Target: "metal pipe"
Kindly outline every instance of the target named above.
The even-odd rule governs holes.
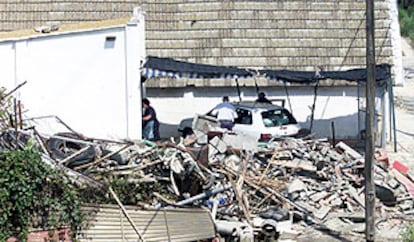
[[[237,237],[241,238],[242,236],[244,237],[249,237],[253,238],[254,237],[253,233],[253,229],[248,224],[243,222],[235,221],[234,221],[219,220],[215,222],[216,229],[219,234],[224,235]],[[245,234],[247,231],[247,236]]]
[[[389,89],[390,95],[390,103],[391,101],[390,109],[392,110],[390,110],[392,118],[392,123],[394,143],[394,152],[397,152],[397,138],[396,127],[395,110],[394,95],[392,81],[393,80],[389,79],[390,87],[390,91]]]
[[[199,194],[184,200],[182,200],[176,203],[176,205],[185,205],[191,203],[195,201],[209,197],[213,195],[224,191],[232,187],[230,183],[229,183],[225,185],[214,189],[213,190],[209,190],[205,192]]]
[[[236,85],[239,99],[239,103],[240,102],[242,101],[241,97],[240,88],[238,80],[238,78],[235,78]]]

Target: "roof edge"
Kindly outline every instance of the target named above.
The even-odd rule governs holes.
[[[63,25],[55,24],[51,24],[38,27],[31,29],[25,29],[7,32],[0,32],[0,42],[13,41],[51,36],[63,34],[74,33],[79,32],[99,30],[113,28],[117,28],[126,26],[130,21],[132,17],[125,17],[123,18],[113,19],[98,21],[85,22],[81,23],[69,24],[61,24]],[[47,28],[51,28],[51,31],[45,33],[37,30]],[[57,30],[52,31],[54,27],[56,28],[57,25]]]

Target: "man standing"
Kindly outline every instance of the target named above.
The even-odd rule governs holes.
[[[143,139],[151,140],[152,141],[156,141],[160,140],[159,129],[159,123],[157,119],[155,110],[150,105],[150,101],[146,98],[145,97],[142,101],[143,112],[142,119],[142,133]]]
[[[231,131],[234,125],[234,121],[237,117],[237,114],[235,109],[234,106],[229,103],[229,97],[225,95],[222,99],[222,103],[218,104],[214,109],[212,112],[213,115],[217,115],[217,118],[220,124],[220,128],[225,128]]]
[[[266,96],[264,92],[260,92],[259,94],[258,92],[258,99],[257,97],[256,102],[265,103],[271,104],[272,102],[266,98]]]

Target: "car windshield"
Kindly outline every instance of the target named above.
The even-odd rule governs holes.
[[[285,125],[292,124],[297,124],[297,122],[293,116],[285,109],[278,109],[274,110],[271,110],[262,112],[261,114],[263,121],[264,125],[267,127],[272,127]]]

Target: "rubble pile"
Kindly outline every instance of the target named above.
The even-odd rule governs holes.
[[[303,139],[285,138],[270,141],[256,150],[247,150],[235,147],[227,143],[226,133],[211,134],[201,143],[185,140],[165,142],[158,144],[147,141],[115,141],[87,138],[75,133],[61,133],[46,137],[38,134],[35,129],[25,131],[12,129],[7,129],[0,134],[0,151],[22,148],[29,139],[35,141],[42,153],[45,161],[65,169],[75,175],[76,180],[95,185],[104,183],[103,174],[121,177],[132,183],[157,184],[146,194],[142,194],[142,200],[135,204],[147,208],[180,207],[191,206],[204,207],[210,210],[218,232],[221,236],[231,239],[276,238],[284,233],[296,234],[301,232],[294,228],[295,223],[305,226],[316,225],[324,229],[341,233],[363,233],[365,228],[364,167],[364,157],[359,153],[341,141],[333,147],[326,139]],[[405,218],[413,214],[414,183],[407,171],[398,166],[388,164],[388,160],[379,154],[377,161],[374,165],[374,174],[376,193],[376,220],[378,229],[398,227],[404,223]]]

